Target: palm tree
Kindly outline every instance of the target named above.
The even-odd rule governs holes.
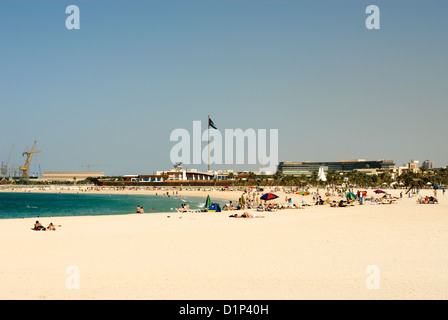
[[[385,183],[389,187],[392,182],[392,176],[388,173],[381,173],[377,176],[379,176],[379,180],[383,186]]]
[[[280,181],[283,177],[284,175],[281,171],[277,170],[275,174],[274,173],[273,177],[275,184],[277,184],[278,185]]]
[[[257,175],[253,172],[249,172],[248,181],[253,180],[255,180],[257,177]]]
[[[405,187],[411,187],[417,181],[421,180],[421,179],[418,174],[414,173],[410,171],[407,171],[399,176],[397,179],[398,182],[403,184]]]
[[[317,171],[313,171],[309,179],[309,183],[314,186],[317,186],[318,182],[317,177],[318,179],[318,173]]]
[[[446,168],[442,168],[437,171],[437,179],[439,184],[446,185],[448,184],[448,170]]]

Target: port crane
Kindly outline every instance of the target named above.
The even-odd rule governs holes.
[[[34,143],[31,151],[28,151],[28,147],[27,146],[27,151],[22,153],[22,156],[26,156],[26,160],[24,166],[20,167],[19,170],[22,171],[22,177],[27,180],[29,180],[29,168],[33,154],[43,152],[41,151],[35,151],[34,152],[37,141],[34,141]]]
[[[4,164],[2,162],[1,172],[2,178],[0,182],[5,182],[6,180],[6,175],[8,171],[10,159],[12,154],[13,148],[14,150],[14,145],[13,145],[10,151],[10,153],[6,165],[2,165]]]

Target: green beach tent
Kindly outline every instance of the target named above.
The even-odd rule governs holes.
[[[206,199],[205,206],[207,209],[211,204],[211,202],[209,194]]]

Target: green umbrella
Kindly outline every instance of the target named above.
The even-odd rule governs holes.
[[[211,201],[209,195],[208,195],[206,200],[205,207],[207,207],[207,208],[211,205]]]
[[[346,193],[345,197],[348,198],[352,199],[356,199],[357,198],[355,194],[350,192],[349,192],[347,193]]]

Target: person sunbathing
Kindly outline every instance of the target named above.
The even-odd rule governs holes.
[[[253,215],[247,212],[245,212],[241,215],[235,214],[234,215],[230,215],[229,217],[238,218],[264,218],[264,216],[260,216],[256,214],[253,214]]]
[[[51,223],[50,224],[47,228],[47,230],[49,230],[56,231],[56,230],[55,226]]]
[[[233,202],[231,200],[228,207],[230,211],[231,210],[235,210],[237,209],[233,206]]]
[[[330,204],[330,207],[338,207],[338,205],[336,201],[334,201],[328,204]]]
[[[240,216],[243,218],[252,218],[253,216],[248,213],[249,212],[245,212]]]
[[[181,207],[177,208],[177,211],[180,212],[186,212],[188,211],[185,204],[181,204]]]
[[[40,231],[45,231],[46,229],[46,228],[42,226],[42,224],[38,221],[37,220],[34,226],[33,230]]]
[[[347,205],[343,202],[345,201],[341,200],[338,205],[338,207],[347,207]]]
[[[428,198],[428,204],[434,204],[438,203],[437,199],[434,197],[432,196]]]

